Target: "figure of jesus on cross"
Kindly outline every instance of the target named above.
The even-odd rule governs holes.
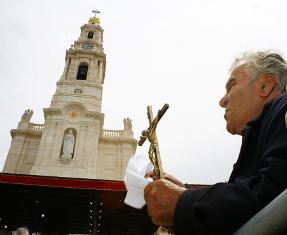
[[[160,157],[159,145],[158,144],[156,132],[156,128],[158,123],[169,107],[170,106],[166,103],[160,111],[159,109],[157,116],[153,119],[152,107],[150,106],[147,107],[147,114],[149,121],[150,127],[149,125],[148,129],[143,131],[140,139],[138,143],[139,147],[140,145],[141,147],[147,138],[150,143],[149,154],[149,158],[154,167],[153,171],[156,176],[161,179],[163,178],[163,174],[162,165]]]

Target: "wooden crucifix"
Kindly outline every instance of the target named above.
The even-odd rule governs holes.
[[[147,138],[150,143],[149,154],[149,158],[154,167],[153,171],[158,178],[163,178],[163,173],[158,142],[157,140],[156,129],[158,123],[169,107],[169,106],[170,105],[166,104],[162,107],[162,109],[158,111],[157,116],[153,119],[152,107],[150,106],[147,107],[147,114],[149,121],[149,125],[148,129],[143,131],[139,141],[138,144],[141,147]]]

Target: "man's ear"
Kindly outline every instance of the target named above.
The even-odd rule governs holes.
[[[259,94],[261,98],[268,98],[269,96],[275,88],[277,84],[277,80],[275,76],[272,74],[263,74],[260,80],[260,85]]]

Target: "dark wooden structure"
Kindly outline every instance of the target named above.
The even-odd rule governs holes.
[[[153,234],[156,229],[146,212],[146,208],[139,210],[131,208],[123,203],[126,192],[123,182],[115,181],[84,179],[75,179],[58,177],[8,174],[1,173],[0,176],[0,234],[9,234],[20,226],[26,226],[32,233],[44,235],[77,234],[129,235],[146,235]]]

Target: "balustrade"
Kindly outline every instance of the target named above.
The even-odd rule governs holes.
[[[32,128],[30,129],[37,131],[43,131],[44,127],[44,125],[42,124],[32,124]]]
[[[118,137],[122,136],[122,131],[110,130],[103,130],[103,137]]]

